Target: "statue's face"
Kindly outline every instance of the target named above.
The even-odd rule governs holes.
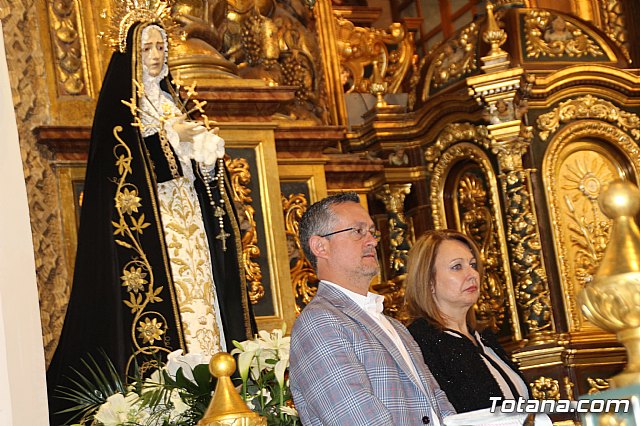
[[[150,76],[154,77],[158,76],[162,69],[166,55],[164,40],[159,30],[155,28],[150,28],[148,31],[147,36],[142,45],[142,60]]]

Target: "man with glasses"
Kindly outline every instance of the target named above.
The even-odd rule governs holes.
[[[399,322],[382,314],[384,298],[368,291],[371,281],[379,272],[376,248],[380,236],[368,213],[360,204],[357,193],[343,193],[328,197],[312,205],[302,217],[299,228],[301,245],[306,256],[316,270],[320,282],[316,296],[304,309],[294,324],[291,336],[290,369],[290,384],[294,401],[303,425],[392,425],[441,424],[442,417],[456,413],[424,363],[419,348],[403,325]]]

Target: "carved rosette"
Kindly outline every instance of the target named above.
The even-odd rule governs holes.
[[[544,10],[529,10],[524,17],[524,28],[527,58],[553,57],[562,57],[567,56],[572,58],[589,57],[599,57],[604,55],[602,49],[594,40],[575,25],[558,15],[553,15],[549,12]]]
[[[260,250],[257,244],[258,240],[257,235],[257,225],[254,218],[255,210],[252,205],[251,189],[248,186],[251,180],[251,175],[248,162],[243,158],[227,158],[226,162],[231,178],[231,184],[234,194],[233,198],[238,208],[238,212],[240,224],[240,229],[245,232],[242,236],[242,241],[243,251],[242,256],[245,268],[246,275],[249,286],[249,298],[252,304],[258,303],[265,296],[265,291],[262,281],[262,274],[260,266],[255,260],[260,256]]]
[[[68,95],[75,96],[87,94],[87,85],[82,56],[86,49],[79,34],[81,27],[78,11],[80,6],[76,0],[55,0],[49,3],[49,16],[51,24],[51,33],[54,51],[56,56],[56,76],[58,84],[59,95]]]
[[[304,194],[291,194],[287,197],[281,196],[285,222],[285,232],[287,240],[290,270],[292,285],[296,302],[295,308],[296,314],[299,314],[306,305],[310,302],[317,292],[317,286],[319,281],[313,267],[306,257],[301,246],[299,238],[299,222],[302,216],[309,206]]]
[[[537,122],[540,137],[544,142],[557,130],[560,124],[564,124],[574,120],[591,118],[604,121],[615,124],[631,134],[636,141],[640,141],[640,118],[636,114],[625,111],[616,106],[611,102],[589,95],[573,99],[560,103],[558,107],[549,112],[538,117]]]

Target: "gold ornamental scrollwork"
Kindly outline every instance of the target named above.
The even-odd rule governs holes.
[[[476,316],[481,324],[491,327],[494,331],[498,331],[505,319],[506,301],[507,297],[505,289],[505,272],[502,262],[503,258],[497,233],[496,219],[493,214],[489,195],[482,180],[476,175],[472,173],[466,173],[461,178],[456,189],[459,207],[461,227],[463,232],[474,240],[479,247],[484,266],[484,275],[481,283],[480,296],[475,306]]]
[[[83,54],[86,50],[80,35],[81,24],[78,11],[80,7],[77,0],[58,0],[49,3],[49,16],[51,24],[51,33],[56,59],[56,72],[58,84],[59,95],[66,95],[77,96],[87,94],[87,85]]]
[[[295,308],[296,314],[299,314],[306,305],[310,302],[317,292],[318,279],[313,267],[304,254],[299,238],[299,222],[302,216],[308,207],[308,202],[304,194],[291,194],[287,197],[281,196],[285,222],[285,230],[287,242],[291,279],[296,303]]]
[[[636,141],[640,141],[640,118],[636,114],[625,111],[616,106],[610,102],[587,94],[586,96],[561,102],[558,107],[549,112],[542,115],[537,119],[537,126],[540,131],[539,136],[544,141],[557,130],[560,125],[574,120],[583,119],[596,119],[615,124],[630,133]]]
[[[541,10],[529,10],[524,17],[524,27],[526,46],[526,54],[527,58],[554,57],[568,56],[572,58],[577,58],[586,56],[597,57],[605,55],[599,45],[579,28],[559,15],[554,15],[547,11]]]
[[[351,21],[337,16],[335,22],[336,45],[340,61],[342,84],[345,92],[369,93],[373,82],[371,76],[365,76],[365,68],[377,64],[379,72],[387,86],[386,93],[395,93],[400,91],[402,82],[412,66],[413,56],[415,52],[415,45],[412,34],[401,23],[392,23],[388,30],[357,27]],[[393,50],[391,46],[398,46]]]
[[[531,343],[543,343],[549,341],[553,326],[548,279],[544,265],[542,249],[531,184],[531,170],[523,168],[522,157],[528,150],[532,136],[532,128],[516,121],[487,126],[492,138],[491,151],[497,154],[501,176],[502,192],[506,212],[507,234],[511,260],[511,270],[514,275],[517,302],[520,309],[520,314],[526,325],[528,337]]]
[[[599,264],[609,239],[611,221],[603,215],[596,201],[603,187],[615,179],[625,179],[627,162],[631,164],[634,171],[640,170],[640,150],[632,137],[616,126],[601,121],[589,120],[580,120],[570,124],[555,135],[549,146],[542,165],[542,175],[547,191],[548,205],[566,309],[567,319],[570,329],[576,331],[582,328],[583,319],[576,301],[577,292],[590,282]],[[602,143],[585,142],[594,139],[607,142],[616,148],[602,147]],[[625,154],[626,160],[622,160],[613,154],[616,150]]]
[[[257,225],[254,218],[255,210],[252,205],[251,189],[248,186],[251,180],[251,175],[248,162],[243,158],[227,158],[226,162],[231,178],[231,184],[234,194],[234,201],[237,207],[239,218],[241,231],[243,231],[242,240],[243,251],[242,255],[249,288],[249,298],[252,304],[258,303],[265,296],[265,291],[262,281],[262,272],[259,264],[255,261],[260,255],[260,250],[257,244],[258,240],[257,235]]]
[[[477,63],[475,53],[477,44],[479,29],[477,24],[473,22],[463,29],[456,38],[450,40],[437,50],[433,57],[433,60],[429,62],[423,60],[420,67],[421,69],[424,64],[429,67],[425,76],[425,80],[423,92],[421,96],[422,101],[426,100],[429,94],[430,88],[439,88],[454,80],[462,77],[477,69]]]
[[[592,395],[608,389],[610,388],[610,384],[608,380],[600,378],[595,378],[587,377],[587,382],[589,386],[588,395]]]
[[[543,376],[541,376],[537,379],[529,384],[531,390],[531,394],[532,398],[539,400],[560,400],[560,386],[558,380]]]
[[[485,126],[476,126],[470,123],[450,123],[442,130],[435,142],[425,149],[424,157],[427,162],[427,171],[433,171],[436,163],[443,151],[456,142],[465,141],[471,141],[487,150],[490,145],[490,141],[488,132]]]

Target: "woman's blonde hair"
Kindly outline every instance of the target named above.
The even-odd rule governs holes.
[[[435,264],[439,248],[443,241],[452,240],[457,240],[468,246],[476,260],[478,272],[482,280],[483,266],[478,247],[470,237],[456,230],[445,229],[428,231],[419,237],[409,252],[407,264],[407,272],[405,282],[405,302],[410,316],[414,319],[424,317],[431,323],[439,328],[445,328],[445,321],[441,312],[437,307],[432,289],[435,284],[436,269]],[[467,313],[467,322],[474,330],[476,327],[476,320],[473,305]]]

